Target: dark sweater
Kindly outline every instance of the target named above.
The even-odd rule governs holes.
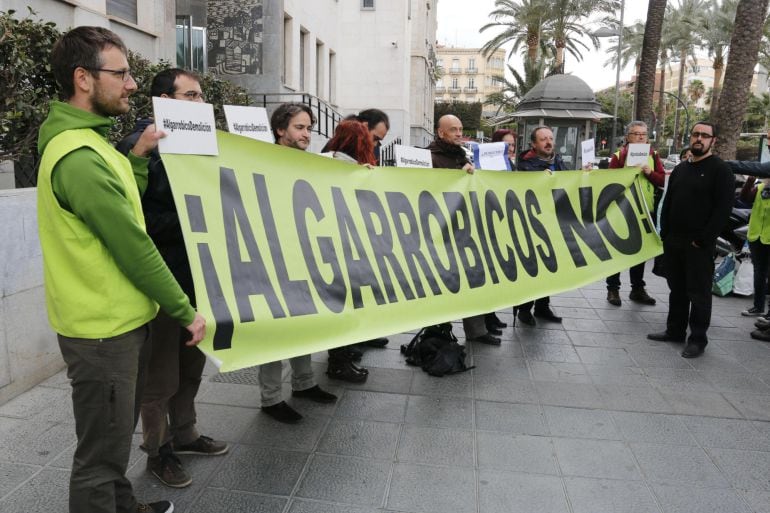
[[[559,154],[555,154],[553,160],[549,162],[539,157],[535,151],[530,149],[521,153],[518,160],[517,169],[519,171],[543,171],[549,169],[555,171],[564,170],[565,166],[561,157]]]
[[[461,169],[469,162],[467,155],[463,147],[455,144],[449,143],[437,138],[426,148],[431,151],[433,168]]]
[[[735,197],[735,185],[733,173],[725,162],[713,155],[697,162],[685,161],[676,166],[670,177],[661,213],[661,238],[671,237],[692,241],[701,247],[713,247],[718,236],[728,220]]]

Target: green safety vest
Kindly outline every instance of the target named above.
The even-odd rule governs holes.
[[[99,155],[122,184],[137,221],[144,227],[144,220],[139,193],[130,162],[92,129],[74,129],[61,132],[49,142],[42,156],[38,180],[38,221],[43,260],[47,309],[50,323],[56,332],[67,337],[93,339],[113,337],[139,327],[153,319],[157,313],[158,305],[135,287],[118,267],[114,259],[102,242],[83,221],[60,205],[53,191],[51,178],[54,167],[64,156],[81,147],[88,147]]]
[[[757,191],[751,212],[747,239],[752,242],[758,239],[763,244],[770,244],[770,198],[764,199],[760,196],[765,184],[761,183],[757,187]]]

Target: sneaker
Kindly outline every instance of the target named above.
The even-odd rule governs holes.
[[[770,326],[770,317],[766,316],[758,317],[754,324],[756,328],[762,329],[769,328]]]
[[[162,483],[167,486],[175,488],[183,488],[189,486],[192,482],[191,477],[183,467],[181,461],[171,452],[153,457],[148,457],[147,464],[147,470],[158,479]],[[158,510],[162,512],[167,510]],[[156,511],[152,509],[148,511]]]
[[[228,443],[222,441],[218,441],[206,436],[201,435],[198,439],[188,444],[174,446],[174,453],[179,454],[208,455],[207,456],[221,455],[227,453],[229,449]]]
[[[763,309],[759,309],[755,307],[752,307],[747,310],[741,311],[741,315],[745,317],[759,317],[764,315],[764,311]]]
[[[753,339],[763,341],[770,341],[770,329],[759,329],[751,332],[749,336]]]
[[[648,295],[644,287],[633,288],[629,295],[629,299],[635,302],[651,306],[656,304],[656,300]]]
[[[337,396],[323,390],[317,385],[301,391],[295,390],[292,391],[292,397],[306,398],[314,402],[328,404],[336,402]]]
[[[137,505],[137,513],[173,513],[174,509],[173,503],[169,501],[160,501],[151,503]]]
[[[607,300],[611,305],[616,306],[621,306],[622,302],[617,289],[608,289],[607,294]]]

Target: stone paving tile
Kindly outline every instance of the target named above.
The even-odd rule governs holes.
[[[76,438],[74,426],[70,424],[59,424],[0,417],[0,461],[4,461],[40,465],[45,465],[53,460],[68,448],[76,443]]]
[[[71,399],[71,390],[38,386],[0,406],[0,416],[24,419],[33,419],[43,422],[66,422],[74,424]]]
[[[750,490],[739,492],[744,499],[748,503],[755,513],[770,513],[770,492]]]
[[[505,380],[501,380],[491,376],[474,377],[474,397],[480,400],[501,402],[524,403],[538,403],[538,399],[533,382],[527,379]],[[475,368],[472,372],[476,372]]]
[[[514,332],[515,338],[518,342],[541,343],[563,345],[570,345],[571,341],[567,332],[557,330],[535,329],[531,329],[527,328],[519,328]]]
[[[477,401],[475,402],[476,410],[475,415],[476,429],[490,431],[502,431],[519,434],[540,435],[549,435],[545,419],[540,406],[527,404],[518,404]]]
[[[315,373],[318,384],[325,389],[331,386],[340,387],[350,390],[381,392],[397,394],[405,394],[409,393],[412,377],[419,375],[412,370],[369,367],[370,375],[364,383],[349,383],[330,379],[324,374],[325,370],[325,364],[323,364],[323,371]]]
[[[564,479],[573,513],[661,513],[651,492],[644,483],[637,481],[630,481],[568,477]]]
[[[440,427],[464,429],[471,429],[473,425],[473,403],[471,399],[416,396],[409,396],[408,401],[406,419],[406,423],[432,427]]]
[[[570,476],[632,480],[641,480],[641,475],[636,467],[632,453],[623,442],[615,441],[575,439],[563,438],[554,438],[557,457],[563,475]]]
[[[622,367],[599,365],[590,365],[586,364],[584,366],[592,381],[596,385],[612,385],[635,386],[640,386],[644,387],[649,385],[643,370],[637,367]]]
[[[642,443],[631,443],[630,446],[647,480],[652,483],[662,484],[679,483],[683,479],[687,480],[688,486],[698,488],[726,488],[730,485],[702,448]]]
[[[689,493],[683,493],[683,484],[688,480],[684,477],[678,485],[672,486],[654,485],[653,489],[661,504],[664,513],[752,513],[746,502],[735,491],[728,489],[716,489],[702,488]]]
[[[614,425],[612,419],[607,411],[594,409],[584,409],[548,406],[543,407],[551,435],[558,437],[567,437],[612,440],[619,440],[623,438]]]
[[[569,510],[562,482],[559,477],[504,472],[481,469],[478,474],[479,513],[568,513]]]
[[[259,445],[289,450],[308,452],[312,451],[324,430],[329,422],[328,417],[305,415],[301,422],[289,429],[283,424],[264,414],[259,414],[245,429],[239,441],[242,444]]]
[[[398,445],[397,461],[437,465],[471,467],[475,466],[474,455],[473,431],[436,428],[408,425],[404,425]]]
[[[395,465],[387,502],[387,509],[420,513],[464,513],[475,509],[475,475],[472,469],[438,467],[430,467],[404,463],[400,463]]]
[[[45,513],[67,511],[68,507],[69,472],[56,469],[44,469],[23,485],[14,493],[0,500],[0,510],[4,513]]]
[[[211,483],[212,486],[244,491],[277,495],[289,495],[299,478],[308,458],[308,453],[278,450],[273,448],[243,445],[234,447],[231,452],[222,463]]]
[[[258,408],[261,403],[260,399],[259,388],[254,386],[227,383],[209,382],[205,391],[199,393],[196,399],[196,403],[207,403],[252,408]]]
[[[742,490],[749,490],[770,491],[770,459],[766,452],[723,449],[707,449],[718,466],[725,474],[735,489]]]
[[[19,485],[28,479],[33,475],[40,470],[40,467],[15,463],[0,462],[0,499],[1,499]]]
[[[591,384],[558,383],[546,382],[535,382],[535,387],[541,404],[575,407],[592,408],[600,408],[604,406],[602,399],[595,385]]]
[[[411,385],[410,393],[415,395],[438,396],[449,396],[467,398],[472,398],[473,394],[473,378],[470,372],[445,376],[439,379],[424,372],[414,374]]]
[[[743,416],[727,397],[723,394],[715,392],[684,392],[676,389],[662,388],[657,389],[671,406],[675,413],[687,415],[702,415],[716,417],[741,418]]]
[[[609,410],[661,413],[674,413],[674,409],[665,399],[659,390],[649,385],[645,386],[631,387],[616,385],[597,385],[597,388]]]
[[[366,508],[359,506],[350,506],[337,503],[331,503],[294,499],[288,513],[376,513],[381,510]]]
[[[558,475],[553,444],[549,437],[520,435],[486,432],[478,432],[477,436],[478,456],[478,466],[482,469],[498,469],[539,474]]]
[[[577,347],[576,349],[581,361],[585,364],[626,367],[633,366],[635,362],[630,358],[625,348],[607,348],[585,347]]]
[[[261,413],[254,409],[214,404],[204,404],[196,404],[196,409],[198,416],[197,428],[201,433],[210,434],[216,438],[224,441],[233,442],[238,440],[244,435],[246,430]]]
[[[770,395],[760,395],[731,393],[722,393],[723,397],[743,415],[747,419],[755,420],[770,421]]]
[[[528,362],[533,381],[547,381],[569,383],[591,383],[591,379],[583,365],[579,363],[568,363],[548,362],[536,361],[532,360]]]
[[[229,490],[223,490],[207,488],[186,512],[191,513],[225,513],[237,511],[253,513],[270,513],[283,511],[288,501],[287,499]],[[174,507],[178,507],[177,502]]]
[[[688,416],[681,419],[702,447],[746,450],[770,452],[770,438],[764,433],[757,429],[751,421],[736,419],[729,419]]]
[[[348,390],[338,402],[337,416],[363,419],[386,422],[402,422],[405,415],[407,395]]]
[[[309,466],[296,492],[297,497],[373,507],[379,507],[383,500],[392,463],[386,461],[318,454],[313,456]]]
[[[611,412],[614,422],[621,432],[624,439],[630,442],[644,442],[690,446],[697,446],[696,441],[688,431],[682,419],[686,417],[662,414],[631,412],[616,412]]]
[[[650,384],[657,388],[669,388],[692,392],[711,391],[715,391],[714,387],[704,373],[693,369],[679,369],[654,367],[645,369],[645,373]]]
[[[342,455],[384,459],[392,459],[396,449],[400,431],[400,425],[396,424],[355,420],[332,420],[318,445],[318,452]]]

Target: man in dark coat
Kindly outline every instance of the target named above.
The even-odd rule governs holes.
[[[454,115],[448,114],[441,117],[438,122],[437,137],[428,147],[431,152],[433,168],[456,169],[462,169],[471,174],[474,172],[474,167],[469,161],[465,150],[462,144],[462,121]],[[501,345],[501,340],[489,333],[485,321],[485,315],[481,314],[463,319],[463,323],[466,340],[493,345]]]
[[[566,168],[560,155],[554,151],[554,140],[553,131],[548,126],[539,126],[534,129],[530,136],[530,149],[523,152],[518,156],[517,171],[558,171]],[[558,323],[562,323],[562,318],[554,314],[550,306],[550,298],[546,296],[520,305],[514,308],[517,317],[522,323],[532,326],[536,324],[535,317],[541,318],[547,321]],[[534,316],[532,310],[534,304]]]

